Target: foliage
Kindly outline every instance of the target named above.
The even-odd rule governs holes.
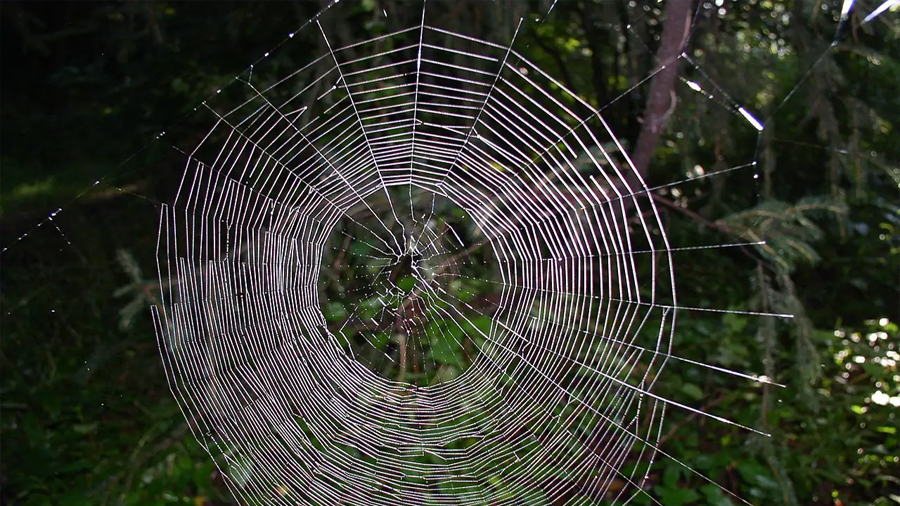
[[[900,504],[900,440],[898,434],[900,323],[900,212],[897,208],[900,110],[900,21],[891,13],[863,26],[859,9],[831,51],[840,2],[729,1],[698,11],[682,76],[715,97],[683,85],[647,177],[652,185],[691,180],[657,192],[673,246],[766,241],[761,245],[692,252],[675,263],[681,305],[794,314],[792,321],[738,314],[679,315],[675,354],[729,369],[754,372],[786,387],[739,378],[684,364],[668,366],[653,392],[771,433],[770,439],[671,408],[667,414],[662,448],[732,492],[756,504]],[[226,504],[232,501],[211,461],[194,441],[165,383],[146,307],[158,303],[154,280],[158,202],[168,201],[184,167],[166,146],[146,142],[163,132],[186,150],[206,131],[190,114],[195,105],[229,85],[239,72],[317,12],[318,3],[178,3],[174,2],[70,3],[2,2],[2,59],[2,242],[2,336],[0,390],[0,484],[3,504]],[[627,150],[639,136],[646,96],[640,80],[651,72],[663,15],[656,3],[581,1],[556,4],[553,15],[523,31],[520,50],[603,111]],[[416,22],[420,5],[383,1],[357,3],[334,20],[336,43],[348,43]],[[669,459],[660,459],[650,471],[650,495],[664,504],[734,505],[732,497]],[[520,15],[542,17],[550,2],[532,2],[500,15],[477,3],[464,15],[459,3],[435,6],[470,22],[474,35],[500,39]],[[270,83],[318,52],[318,38],[303,32],[253,77]],[[465,351],[441,341],[430,349],[440,379],[452,378],[467,361]],[[462,279],[453,289],[459,297],[492,295],[492,286]],[[762,137],[738,115],[739,104],[768,119]],[[708,174],[755,161],[755,165],[710,178]],[[334,324],[344,318],[339,305],[325,315]],[[638,495],[635,504],[651,504],[650,497]],[[36,230],[33,226],[62,207]]]

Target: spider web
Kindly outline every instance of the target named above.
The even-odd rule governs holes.
[[[170,385],[195,437],[217,463],[234,495],[243,503],[326,504],[624,504],[647,494],[650,465],[666,457],[697,473],[660,447],[666,407],[758,431],[653,393],[655,382],[673,360],[767,383],[768,379],[674,356],[675,317],[683,312],[731,310],[679,306],[673,255],[691,249],[734,245],[672,247],[649,189],[599,111],[514,49],[522,22],[503,40],[484,40],[446,29],[424,7],[419,25],[338,48],[319,22],[338,2],[333,3],[302,29],[319,31],[325,49],[312,62],[272,83],[253,78],[253,66],[225,91],[240,89],[251,98],[237,102],[226,92],[200,105],[215,125],[190,154],[178,197],[161,211],[158,252],[164,303],[154,316],[161,355]],[[761,131],[764,125],[709,78],[682,83]],[[703,176],[754,167],[753,161]],[[884,2],[865,22],[885,11],[893,2]],[[53,219],[62,208],[45,219],[68,241]],[[703,75],[703,70],[684,54],[681,59]],[[854,2],[844,2],[843,20]]]
[[[436,27],[423,9],[420,25],[343,47],[333,47],[318,18],[314,21],[327,51],[306,66],[271,84],[253,83],[251,73],[239,79],[252,98],[226,111],[202,104],[216,119],[215,126],[191,154],[176,203],[163,209],[160,235],[161,279],[172,279],[157,318],[159,342],[171,385],[199,441],[216,460],[235,494],[245,503],[378,504],[520,504],[593,503],[603,499],[626,503],[643,492],[649,466],[656,457],[667,404],[733,423],[654,394],[652,387],[670,356],[678,306],[670,243],[648,189],[600,112],[513,49],[520,25],[504,45]],[[744,108],[737,109],[758,128],[762,127]]]

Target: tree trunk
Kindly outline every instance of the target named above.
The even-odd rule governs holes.
[[[678,59],[681,54],[691,27],[691,0],[668,0],[665,9],[665,22],[657,55],[658,65],[665,67],[652,78],[647,104],[640,133],[632,157],[632,161],[638,173],[646,180],[648,168],[653,155],[658,137],[665,126],[675,106],[675,85],[678,74]],[[632,191],[640,191],[640,186],[632,186]]]

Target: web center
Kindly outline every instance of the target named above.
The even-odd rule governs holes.
[[[448,381],[466,369],[479,353],[490,327],[501,285],[489,242],[466,211],[445,198],[428,192],[417,193],[396,187],[388,200],[381,191],[351,208],[337,224],[325,244],[320,272],[319,298],[329,332],[346,353],[375,372],[390,379],[426,385]]]

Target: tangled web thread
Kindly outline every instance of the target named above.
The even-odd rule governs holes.
[[[650,392],[669,354],[676,305],[669,244],[647,189],[599,112],[506,44],[497,44],[428,25],[424,15],[421,25],[345,47],[331,47],[311,63],[270,85],[242,82],[252,97],[231,110],[219,111],[204,103],[217,122],[190,157],[178,198],[162,212],[159,249],[161,278],[170,280],[156,318],[160,346],[169,381],[196,438],[212,455],[236,496],[245,504],[592,504],[599,500],[626,502],[643,490],[649,464],[657,454],[665,401]]]

